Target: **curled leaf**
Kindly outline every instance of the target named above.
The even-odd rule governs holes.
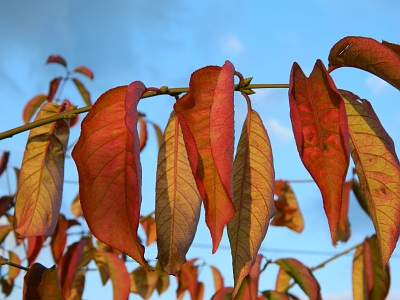
[[[130,282],[130,292],[138,294],[145,299],[149,299],[152,295],[156,287],[159,277],[157,272],[153,271],[149,271],[140,266],[129,274]]]
[[[62,77],[58,77],[56,78],[55,78],[50,82],[49,91],[47,98],[49,102],[53,102],[52,101],[55,95],[62,80]]]
[[[347,181],[344,185],[343,193],[342,204],[338,226],[336,233],[337,234],[336,238],[339,242],[340,241],[346,242],[350,237],[351,232],[350,229],[350,224],[348,218],[348,212],[349,202],[350,192],[354,183],[351,181]]]
[[[39,94],[28,101],[28,102],[25,106],[23,112],[23,120],[25,124],[27,124],[38,109],[47,99],[47,95],[43,94]]]
[[[88,68],[84,66],[79,66],[81,67],[76,67],[73,71],[84,75],[92,80],[93,80],[94,76],[93,72]]]
[[[4,151],[1,157],[0,162],[0,176],[2,175],[5,170],[6,170],[10,154],[10,152],[8,151]]]
[[[57,63],[63,65],[65,67],[67,67],[67,65],[66,61],[62,56],[58,55],[52,55],[50,56],[49,56],[46,62],[47,64],[52,63]]]
[[[147,131],[147,124],[146,120],[142,117],[140,117],[139,115],[138,120],[140,127],[140,132],[139,136],[140,140],[140,151],[142,151],[146,145],[148,136]]]

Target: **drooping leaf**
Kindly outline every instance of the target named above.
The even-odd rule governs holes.
[[[103,242],[129,255],[143,266],[147,266],[144,256],[144,249],[138,237],[137,232],[139,223],[141,199],[141,167],[139,157],[139,140],[137,130],[137,114],[136,105],[145,91],[145,86],[140,82],[135,82],[128,86],[116,87],[106,92],[97,100],[88,114],[82,122],[82,132],[72,154],[78,169],[80,188],[80,198],[82,209],[89,227],[94,235]]]
[[[212,271],[214,281],[214,285],[215,293],[224,287],[224,280],[220,272],[216,267],[212,266],[210,266],[210,267]]]
[[[320,288],[318,283],[310,270],[298,260],[291,258],[286,258],[284,259],[280,259],[274,262],[278,265],[288,274],[289,274],[307,295],[311,300],[317,300],[321,299]]]
[[[29,135],[20,173],[14,215],[14,227],[16,232],[23,236],[42,235],[47,236],[52,234],[57,223],[61,204],[64,176],[64,163],[69,134],[69,119],[63,119],[55,122],[40,126],[32,129]],[[52,103],[47,103],[42,107],[35,120],[39,120],[73,108],[68,101],[60,105]]]
[[[400,90],[400,55],[393,50],[394,47],[388,47],[387,44],[382,44],[371,38],[353,36],[349,36],[342,39],[333,46],[329,55],[329,65],[330,71],[340,67],[355,67],[369,72],[381,78]]]
[[[387,133],[380,122],[371,105],[367,100],[360,100],[353,94],[343,92],[347,111],[350,134],[351,155],[355,164],[358,177],[365,196],[367,209],[372,220],[376,231],[381,251],[382,264],[385,266],[396,246],[400,233],[400,165],[395,150],[393,141]]]
[[[140,140],[140,151],[142,151],[146,145],[148,136],[147,131],[147,123],[144,119],[144,118],[139,116],[138,120],[140,127],[140,132],[139,136]]]
[[[45,240],[46,240],[46,237],[42,236],[30,236],[28,237],[27,238],[27,254],[28,266],[31,266],[35,261],[41,250]]]
[[[10,152],[8,151],[4,151],[1,157],[0,162],[0,176],[2,175],[5,170],[6,170],[10,154]]]
[[[50,82],[48,95],[47,98],[49,102],[52,102],[55,95],[62,80],[62,77],[56,77]]]
[[[341,96],[321,61],[317,60],[311,75],[307,78],[297,63],[293,65],[290,78],[289,100],[290,104],[290,116],[297,148],[303,163],[317,184],[321,192],[333,242],[336,243],[336,232],[340,216],[342,192],[349,163],[349,149],[347,120],[345,107]]]
[[[89,92],[80,80],[76,78],[72,78],[73,81],[75,85],[83,99],[86,105],[92,105],[90,94]]]
[[[149,299],[152,295],[156,287],[159,278],[158,276],[158,272],[154,271],[149,271],[140,266],[129,274],[130,282],[130,292],[138,294],[145,299]]]
[[[158,272],[158,279],[156,287],[157,291],[159,295],[163,294],[168,288],[170,284],[169,279],[169,274],[166,272],[164,270],[160,262],[158,261],[155,268],[155,271]]]
[[[298,204],[297,199],[288,181],[279,180],[275,181],[274,190],[274,194],[279,198],[275,201],[276,213],[272,220],[271,225],[278,226],[286,226],[291,229],[299,233],[303,231],[304,225],[304,221]]]
[[[12,196],[4,196],[0,198],[0,216],[3,216],[8,210],[14,206],[14,197]]]
[[[54,232],[51,238],[51,242],[50,244],[53,257],[54,260],[56,264],[58,264],[61,258],[65,248],[67,240],[67,236],[66,232],[70,227],[76,225],[80,225],[78,224],[80,223],[75,220],[67,220],[63,214],[59,214],[59,219]]]
[[[20,273],[21,269],[16,267],[10,266],[9,268],[8,277],[7,281],[11,284],[18,276]],[[12,251],[9,251],[9,261],[17,265],[21,265],[21,261],[16,253]]]
[[[153,243],[157,240],[156,225],[155,219],[151,216],[146,216],[148,217],[142,218],[141,217],[140,222],[145,232],[147,238],[146,245],[147,246],[151,245]]]
[[[67,67],[67,63],[65,59],[62,56],[58,55],[52,55],[50,56],[49,56],[46,62],[47,64],[52,63],[57,63],[63,65],[65,67]]]
[[[157,237],[158,259],[163,266],[164,270],[170,274],[176,274],[180,269],[182,264],[186,262],[186,254],[193,241],[200,215],[201,200],[191,170],[184,142],[180,125],[174,112],[172,112],[164,133],[163,141],[159,149],[156,185],[156,203],[155,218],[157,226]]]
[[[288,293],[285,293],[277,291],[267,290],[268,291],[264,291],[263,294],[269,300],[300,300],[300,299]]]
[[[61,259],[59,266],[58,272],[60,279],[60,283],[62,291],[64,298],[68,299],[70,295],[75,276],[78,270],[79,265],[82,256],[83,250],[87,242],[87,238],[83,238],[79,241],[74,243],[68,247],[67,251]]]
[[[43,94],[38,94],[40,95],[37,95],[28,101],[28,102],[25,106],[23,112],[23,120],[25,124],[29,122],[32,117],[38,109],[47,99],[47,95]]]
[[[177,298],[181,298],[185,292],[185,291],[189,291],[192,300],[198,300],[202,299],[203,294],[204,290],[204,287],[202,283],[198,281],[198,266],[194,265],[196,259],[192,259],[183,264],[181,270],[177,276],[178,284],[178,288],[176,294],[177,294]]]
[[[10,282],[3,277],[0,277],[0,281],[1,289],[2,293],[7,297],[11,294],[12,291],[14,286],[14,282],[12,281]]]
[[[352,190],[356,198],[356,199],[360,205],[360,206],[365,212],[369,217],[369,214],[367,206],[367,201],[365,197],[364,193],[360,184],[357,180],[353,179],[352,182]]]
[[[210,231],[213,243],[213,253],[217,250],[225,226],[231,219],[235,211],[232,201],[233,196],[232,189],[233,154],[234,150],[234,116],[233,112],[234,76],[234,67],[228,60],[222,68],[214,66],[205,67],[193,73],[190,80],[189,92],[176,102],[174,106],[181,126],[186,147],[192,171],[205,208],[206,216],[206,223]]]
[[[152,122],[149,122],[153,127],[156,133],[158,144],[158,145],[160,148],[162,143],[163,137],[163,133],[160,127],[156,124]]]
[[[38,263],[35,263],[26,274],[24,278],[23,297],[24,300],[35,300],[39,299],[44,300],[64,300],[61,290],[57,273],[56,267],[55,265],[49,269],[45,267]]]
[[[289,284],[291,277],[283,268],[279,268],[278,274],[276,279],[275,290],[279,292],[285,292]]]
[[[230,300],[232,299],[233,289],[234,291],[233,287],[224,287],[216,292],[211,299],[214,300]]]
[[[390,282],[390,278],[389,265],[384,269],[381,263],[379,245],[376,236],[370,238],[366,238],[363,244],[357,247],[353,260],[352,280],[353,282],[353,296],[355,300],[380,300],[386,299],[389,290]]]
[[[400,45],[398,44],[391,43],[383,40],[382,43],[384,45],[389,48],[393,51],[399,56],[400,56]]]
[[[97,249],[94,254],[96,262],[101,261],[107,268],[110,278],[112,282],[113,290],[113,296],[114,300],[126,300],[128,297],[130,289],[130,282],[129,275],[124,262],[116,255],[112,253],[102,251],[101,249]]]
[[[94,75],[92,71],[88,68],[84,66],[79,66],[81,67],[76,67],[73,71],[84,75],[92,80],[94,79]]]
[[[238,146],[234,164],[233,186],[234,192],[234,203],[236,211],[232,219],[228,224],[228,235],[230,243],[232,256],[235,288],[233,296],[235,296],[239,288],[244,277],[248,275],[256,259],[259,249],[268,229],[269,222],[275,213],[274,199],[273,195],[274,173],[272,153],[269,138],[266,130],[258,113],[251,109],[247,115],[242,131]]]
[[[83,216],[84,216],[83,213],[80,200],[79,194],[79,192],[71,203],[71,211],[73,215],[77,218]]]
[[[0,225],[0,244],[4,242],[5,239],[11,230],[12,230],[13,226],[10,224],[6,225]]]
[[[257,255],[257,257],[256,261],[252,267],[250,272],[242,282],[241,286],[238,293],[235,298],[237,300],[246,299],[257,300],[258,298],[258,290],[260,271],[260,264],[263,256],[261,255]]]
[[[338,226],[336,233],[336,240],[338,241],[347,242],[350,237],[351,232],[350,229],[350,224],[348,218],[348,212],[349,202],[350,192],[354,183],[351,181],[346,181],[344,185],[343,193],[342,204]]]
[[[85,276],[87,271],[85,270],[79,270],[75,276],[72,286],[69,298],[66,299],[69,300],[81,300],[82,298],[83,293],[85,284]]]

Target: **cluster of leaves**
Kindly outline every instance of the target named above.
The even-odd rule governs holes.
[[[65,78],[58,77],[51,82],[48,95],[38,95],[29,102],[24,112],[24,120],[28,121],[39,107],[35,123],[63,113],[62,118],[31,130],[20,172],[16,196],[3,197],[0,204],[9,223],[1,231],[1,242],[10,231],[14,231],[19,243],[27,239],[28,272],[25,277],[23,297],[81,299],[88,263],[94,262],[99,270],[103,284],[112,279],[115,299],[126,299],[131,291],[148,299],[156,288],[160,295],[169,285],[169,274],[176,275],[178,282],[177,298],[182,298],[186,290],[193,299],[203,299],[204,286],[197,278],[199,266],[194,259],[186,261],[186,255],[193,241],[199,221],[200,207],[204,205],[206,225],[211,233],[213,254],[218,248],[226,225],[232,254],[234,287],[225,287],[220,272],[211,266],[215,280],[215,299],[298,299],[288,290],[297,283],[310,299],[321,299],[320,287],[312,272],[322,266],[310,268],[293,258],[284,258],[273,262],[268,260],[261,268],[263,257],[258,252],[270,225],[285,226],[300,233],[304,225],[295,195],[288,181],[276,181],[271,146],[267,132],[259,115],[251,106],[251,78],[244,78],[228,60],[222,67],[208,66],[193,72],[188,89],[182,97],[166,87],[149,88],[139,81],[111,89],[100,96],[82,122],[80,137],[72,152],[79,174],[79,195],[71,205],[76,217],[83,217],[91,231],[66,248],[68,228],[79,225],[78,220],[67,220],[60,212],[64,175],[64,163],[68,146],[70,119],[76,117],[77,109],[67,100],[59,105],[53,101],[61,81],[70,77],[65,60],[59,56],[53,56],[47,61],[62,64],[68,72]],[[329,69],[318,59],[308,78],[295,62],[290,73],[289,93],[290,113],[295,140],[301,160],[320,189],[333,243],[348,241],[351,232],[347,216],[350,189],[374,224],[376,235],[367,239],[356,247],[353,265],[353,288],[356,299],[384,299],[388,292],[390,281],[388,262],[400,235],[400,167],[393,142],[381,124],[370,103],[348,91],[336,88],[330,73],[340,67],[356,67],[377,75],[400,90],[400,45],[359,37],[346,37],[333,46],[329,55]],[[154,216],[141,217],[141,171],[140,152],[147,142],[147,123],[154,124],[159,140],[155,210]],[[136,109],[141,98],[168,93],[177,99],[164,132]],[[247,103],[248,109],[236,151],[234,147],[234,91],[240,91]],[[275,289],[259,292],[258,281],[260,274],[271,262],[279,266]],[[158,263],[151,267],[144,257],[145,249],[138,234],[139,223],[145,229],[148,245],[157,240]],[[51,236],[51,248],[56,266],[48,269],[34,262],[47,236]],[[77,78],[71,78],[87,105],[91,105],[89,93]],[[125,265],[127,255],[141,265],[129,274]],[[2,279],[3,286],[11,286],[17,275],[11,268],[7,278]],[[352,181],[345,182],[351,157],[355,165]],[[3,259],[2,264],[21,264],[15,254],[10,252],[9,260]],[[94,78],[92,73],[87,67],[79,67],[73,71]],[[4,172],[8,156],[5,152],[0,169]],[[239,84],[234,83],[235,76],[239,77]],[[14,206],[14,215],[7,214]]]

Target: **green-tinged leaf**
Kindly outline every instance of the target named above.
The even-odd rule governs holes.
[[[147,124],[146,120],[142,117],[139,116],[138,119],[138,121],[140,129],[139,137],[140,141],[140,151],[142,151],[146,145],[148,137],[147,128]]]
[[[165,271],[171,274],[178,274],[182,264],[186,262],[186,254],[193,240],[196,231],[200,213],[201,201],[190,166],[182,134],[181,128],[174,112],[172,112],[164,133],[164,137],[159,151],[157,172],[156,189],[156,205],[155,216],[157,231],[158,259],[163,266]]]
[[[72,78],[73,81],[75,85],[83,99],[86,105],[92,105],[92,104],[89,91],[86,88],[80,80],[76,78]]]
[[[290,294],[277,291],[268,290],[261,293],[269,300],[298,300],[300,299]]]
[[[147,240],[146,241],[146,246],[148,246],[155,242],[157,240],[156,225],[155,219],[151,216],[146,216],[148,217],[142,218],[140,219],[140,223],[142,226],[146,235]]]
[[[393,50],[394,46],[388,46],[388,43],[382,44],[375,40],[370,38],[353,36],[349,36],[342,39],[333,46],[329,55],[329,65],[330,71],[340,67],[355,67],[369,72],[381,78],[400,90],[400,55]]]
[[[77,225],[80,223],[75,220],[67,220],[63,214],[61,214],[60,213],[58,222],[54,232],[51,238],[51,242],[50,244],[53,257],[54,260],[56,264],[58,264],[61,258],[65,248],[67,240],[67,235],[66,231],[72,226]]]
[[[25,106],[23,112],[23,120],[25,124],[28,123],[38,109],[47,99],[47,95],[43,94],[39,94],[28,101],[28,102]]]
[[[235,211],[233,203],[232,180],[234,144],[234,113],[233,109],[234,91],[234,66],[227,60],[223,67],[209,66],[196,71],[191,76],[188,93],[175,103],[174,108],[177,114],[182,130],[191,168],[199,191],[204,204],[206,216],[206,223],[210,231],[213,243],[213,254],[217,250],[226,224],[230,221]]]
[[[1,157],[0,162],[0,176],[2,175],[5,170],[6,170],[10,154],[10,152],[8,151],[4,151]]]
[[[149,271],[140,266],[129,274],[130,282],[130,292],[133,293],[138,294],[145,299],[149,299],[152,295],[156,287],[159,277],[158,272],[154,271]]]
[[[188,290],[190,294],[192,300],[201,300],[203,297],[204,289],[204,285],[198,281],[198,268],[200,267],[194,265],[196,259],[192,259],[183,264],[181,270],[177,276],[178,284],[178,288],[176,292],[177,298],[181,299],[183,296],[186,290]]]
[[[297,63],[293,63],[290,79],[289,99],[290,103],[290,116],[297,147],[299,154],[304,165],[315,181],[321,192],[333,243],[336,244],[336,233],[340,217],[343,187],[349,164],[349,150],[347,118],[344,103],[340,94],[322,62],[318,59],[309,78],[307,78]]]
[[[65,67],[67,67],[67,63],[65,59],[62,56],[58,55],[52,55],[50,56],[49,56],[46,62],[47,64],[52,63],[57,63],[63,65]]]
[[[274,194],[279,198],[275,201],[276,213],[272,220],[271,225],[278,226],[285,226],[299,233],[303,231],[304,225],[304,221],[298,204],[297,199],[288,181],[276,180],[274,186]]]
[[[13,226],[10,224],[8,225],[1,225],[0,228],[0,243],[3,243],[5,239],[8,235],[11,230],[12,230]]]
[[[272,154],[269,138],[261,119],[257,112],[250,110],[247,115],[242,131],[238,146],[234,164],[233,186],[234,192],[234,201],[236,212],[228,225],[228,235],[230,243],[232,256],[235,288],[233,296],[235,296],[240,286],[243,279],[249,274],[252,267],[255,262],[259,249],[268,229],[269,222],[275,212],[273,191],[274,179],[274,172]]]
[[[252,267],[250,273],[245,278],[242,282],[237,295],[236,294],[235,300],[247,300],[245,299],[257,300],[258,298],[258,290],[260,271],[260,264],[263,256],[262,255],[258,255],[256,261]]]
[[[81,300],[82,298],[83,293],[85,285],[85,276],[87,271],[85,270],[79,270],[75,276],[71,290],[69,298],[66,299],[69,300]]]
[[[299,261],[295,259],[291,258],[284,259],[280,259],[274,262],[278,265],[287,273],[288,273],[301,288],[311,300],[317,300],[321,299],[320,288],[318,283],[310,270]]]
[[[103,250],[99,249],[95,251],[94,257],[97,262],[102,262],[106,267],[112,282],[113,290],[113,294],[114,300],[125,300],[128,298],[130,289],[130,282],[129,275],[124,262],[116,255],[112,253],[101,251]]]
[[[35,263],[26,274],[24,278],[23,297],[24,300],[55,300],[57,299],[64,300],[61,290],[57,273],[56,266],[51,267],[50,269],[46,268],[40,264]]]
[[[81,206],[90,230],[100,240],[108,245],[125,253],[145,267],[149,266],[144,257],[144,249],[137,234],[139,224],[141,200],[141,178],[142,174],[140,160],[139,139],[137,129],[137,120],[138,114],[136,108],[138,102],[146,90],[142,82],[135,82],[128,86],[124,86],[115,88],[108,91],[99,98],[83,121],[81,135],[72,153],[79,173],[80,195]]]
[[[211,299],[214,300],[230,300],[232,299],[233,289],[234,291],[233,287],[224,287],[216,292]]]
[[[158,281],[156,287],[157,291],[159,295],[163,294],[168,288],[170,284],[169,279],[169,274],[163,270],[163,268],[160,262],[158,261],[155,268],[155,271],[158,272]]]
[[[350,237],[351,232],[350,229],[350,224],[348,218],[348,212],[349,204],[350,192],[354,183],[351,181],[346,181],[344,185],[343,193],[342,204],[338,226],[336,233],[337,234],[336,238],[338,241],[347,242]]]
[[[387,133],[380,122],[371,105],[367,100],[361,100],[353,94],[344,91],[343,94],[345,100],[350,132],[350,136],[351,154],[356,167],[357,174],[365,196],[367,209],[375,228],[381,250],[381,254],[382,264],[385,266],[394,250],[400,234],[400,165],[395,150],[393,141]]]
[[[52,102],[55,95],[62,80],[62,77],[56,77],[50,82],[48,95],[47,98],[49,102]]]
[[[214,285],[215,293],[224,287],[224,280],[220,272],[216,267],[212,266],[210,266],[210,267],[212,271],[214,281]]]
[[[364,193],[360,184],[357,180],[353,179],[352,182],[352,189],[355,196],[360,206],[365,212],[369,217],[369,214],[367,206],[367,201],[365,197]]]
[[[73,71],[84,75],[92,80],[94,79],[94,75],[92,71],[88,68],[84,66],[79,66],[81,67],[76,67]]]
[[[20,173],[14,215],[14,227],[16,232],[23,236],[43,235],[47,236],[52,234],[56,226],[60,209],[62,196],[64,176],[64,163],[69,134],[69,119],[63,119],[55,122],[43,125],[32,129],[29,135]],[[42,107],[35,120],[39,120],[73,108],[67,100],[63,104],[59,105],[52,103],[47,103]]]

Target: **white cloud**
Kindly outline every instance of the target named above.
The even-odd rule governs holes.
[[[243,53],[244,51],[244,47],[242,43],[239,38],[236,35],[228,34],[223,37],[222,42],[222,51],[225,53],[233,55],[239,55]]]
[[[272,119],[271,119],[265,122],[267,130],[270,135],[275,137],[279,139],[284,142],[287,142],[293,140],[293,133],[291,128],[286,127],[282,125],[277,121]]]
[[[380,93],[390,85],[385,81],[373,75],[367,76],[366,83],[372,91],[374,95],[376,95]]]

